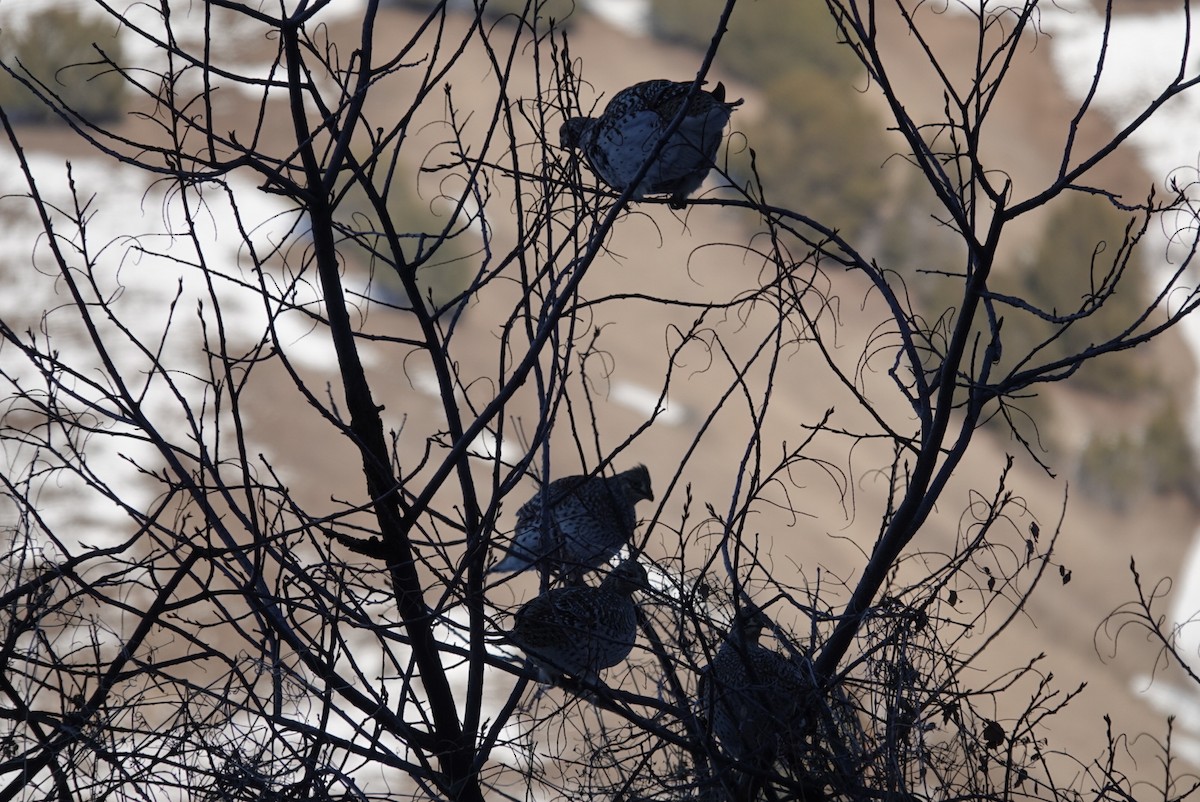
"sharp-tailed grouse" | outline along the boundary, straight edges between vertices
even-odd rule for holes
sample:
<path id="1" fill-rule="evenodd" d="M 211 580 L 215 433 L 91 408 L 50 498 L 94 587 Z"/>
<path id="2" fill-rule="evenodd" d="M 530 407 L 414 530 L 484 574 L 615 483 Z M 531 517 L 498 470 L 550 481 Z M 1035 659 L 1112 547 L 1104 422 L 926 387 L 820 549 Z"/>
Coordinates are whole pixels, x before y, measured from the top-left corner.
<path id="1" fill-rule="evenodd" d="M 746 606 L 739 609 L 724 642 L 702 675 L 699 689 L 701 703 L 724 752 L 730 757 L 762 770 L 799 747 L 807 712 L 814 701 L 817 688 L 810 669 L 758 643 L 762 630 L 770 624 L 765 615 L 755 607 Z"/>
<path id="2" fill-rule="evenodd" d="M 672 208 L 682 208 L 686 197 L 699 188 L 714 163 L 715 156 L 733 109 L 744 101 L 725 101 L 725 87 L 719 82 L 712 92 L 699 89 L 688 98 L 693 83 L 657 79 L 636 84 L 617 93 L 598 118 L 580 117 L 567 119 L 560 129 L 561 147 L 580 150 L 593 172 L 605 183 L 620 193 L 628 189 L 680 110 L 687 104 L 683 118 L 632 193 L 636 200 L 652 194 L 669 194 Z"/>
<path id="3" fill-rule="evenodd" d="M 597 682 L 599 672 L 624 660 L 632 650 L 637 634 L 637 610 L 632 598 L 633 592 L 646 587 L 647 576 L 643 567 L 634 560 L 627 560 L 612 570 L 598 586 L 577 586 L 553 588 L 542 593 L 527 603 L 517 612 L 510 639 L 524 651 L 544 682 L 552 682 L 565 675 L 587 682 Z"/>
<path id="4" fill-rule="evenodd" d="M 635 506 L 639 500 L 653 500 L 649 473 L 645 466 L 640 465 L 611 477 L 597 476 L 571 476 L 555 480 L 536 494 L 518 510 L 514 537 L 506 557 L 493 567 L 494 571 L 522 571 L 536 564 L 548 570 L 576 575 L 604 565 L 630 540 L 637 522 Z"/>

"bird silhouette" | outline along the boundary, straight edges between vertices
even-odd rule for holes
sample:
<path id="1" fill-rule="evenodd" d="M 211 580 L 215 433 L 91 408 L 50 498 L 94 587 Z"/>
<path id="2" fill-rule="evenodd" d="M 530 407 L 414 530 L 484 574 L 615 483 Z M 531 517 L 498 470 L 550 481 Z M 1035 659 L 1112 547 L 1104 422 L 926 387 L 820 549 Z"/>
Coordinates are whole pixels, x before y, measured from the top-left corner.
<path id="1" fill-rule="evenodd" d="M 733 110 L 743 100 L 725 101 L 725 86 L 720 81 L 712 92 L 700 89 L 689 96 L 693 83 L 657 79 L 639 83 L 616 93 L 598 118 L 578 117 L 567 119 L 560 128 L 561 147 L 581 152 L 592 170 L 603 182 L 618 192 L 627 190 L 686 102 L 686 110 L 678 127 L 667 140 L 660 153 L 631 194 L 635 200 L 654 194 L 668 194 L 672 208 L 683 208 L 685 198 L 698 189 L 714 164 L 716 153 Z"/>
<path id="2" fill-rule="evenodd" d="M 619 663 L 631 653 L 637 635 L 637 610 L 631 595 L 647 586 L 647 573 L 636 560 L 627 560 L 613 569 L 598 586 L 577 586 L 553 588 L 538 595 L 518 610 L 509 638 L 525 652 L 530 663 L 537 668 L 542 682 L 554 682 L 566 675 L 587 682 L 597 682 L 600 671 Z"/>
<path id="3" fill-rule="evenodd" d="M 519 572 L 537 564 L 548 571 L 577 576 L 587 570 L 596 569 L 608 562 L 631 538 L 637 523 L 635 505 L 640 500 L 654 500 L 649 473 L 645 466 L 639 465 L 612 477 L 576 475 L 555 480 L 536 494 L 518 510 L 514 537 L 505 558 L 492 567 L 492 571 Z"/>
<path id="4" fill-rule="evenodd" d="M 809 660 L 802 656 L 788 657 L 759 643 L 761 632 L 772 624 L 763 612 L 749 603 L 738 610 L 723 643 L 709 665 L 701 673 L 698 693 L 703 713 L 726 756 L 738 762 L 743 769 L 738 782 L 749 789 L 771 777 L 784 781 L 788 788 L 798 789 L 804 799 L 855 798 L 850 792 L 860 785 L 862 737 L 851 700 L 839 686 L 820 683 Z"/>
<path id="5" fill-rule="evenodd" d="M 721 647 L 701 675 L 700 699 L 713 731 L 727 756 L 761 769 L 770 766 L 778 755 L 787 752 L 800 737 L 806 713 L 817 688 L 810 668 L 758 643 L 761 633 L 771 623 L 757 607 L 746 605 L 739 609 Z"/>

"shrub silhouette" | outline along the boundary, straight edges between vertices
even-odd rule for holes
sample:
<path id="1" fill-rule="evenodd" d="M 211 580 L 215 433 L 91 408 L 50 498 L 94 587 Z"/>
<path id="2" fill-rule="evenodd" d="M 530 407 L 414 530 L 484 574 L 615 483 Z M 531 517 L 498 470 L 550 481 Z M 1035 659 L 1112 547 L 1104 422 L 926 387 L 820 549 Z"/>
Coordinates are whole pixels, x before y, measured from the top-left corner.
<path id="1" fill-rule="evenodd" d="M 105 59 L 121 63 L 122 47 L 111 26 L 100 24 L 70 7 L 48 7 L 29 15 L 21 26 L 0 31 L 0 58 L 17 72 L 18 77 L 0 72 L 0 104 L 14 122 L 45 123 L 61 119 L 55 108 L 62 109 L 66 114 L 96 122 L 112 120 L 123 111 L 126 81 Z M 39 94 L 57 99 L 48 104 Z M 34 84 L 35 90 L 27 86 L 19 78 Z"/>

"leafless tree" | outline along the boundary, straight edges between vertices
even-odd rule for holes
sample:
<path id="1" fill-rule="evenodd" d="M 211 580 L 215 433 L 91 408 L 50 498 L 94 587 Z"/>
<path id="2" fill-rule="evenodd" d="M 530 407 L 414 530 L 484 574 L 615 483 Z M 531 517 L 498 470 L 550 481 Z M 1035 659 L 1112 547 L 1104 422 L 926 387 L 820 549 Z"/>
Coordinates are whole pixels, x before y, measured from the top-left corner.
<path id="1" fill-rule="evenodd" d="M 637 201 L 605 187 L 558 145 L 562 119 L 598 109 L 612 92 L 602 66 L 581 58 L 558 3 L 433 2 L 399 12 L 369 0 L 349 18 L 328 1 L 111 5 L 93 0 L 93 30 L 120 31 L 122 56 L 100 44 L 52 77 L 3 65 L 87 147 L 66 165 L 39 149 L 43 128 L 18 125 L 3 108 L 6 227 L 35 226 L 37 239 L 5 253 L 6 292 L 24 293 L 0 321 L 5 550 L 0 724 L 0 799 L 762 798 L 767 799 L 1132 799 L 1117 733 L 1099 759 L 1046 749 L 1041 729 L 1071 698 L 1026 654 L 1000 674 L 975 669 L 1045 578 L 1071 578 L 1053 554 L 1062 509 L 1030 510 L 1011 482 L 1012 459 L 1045 460 L 1022 400 L 1090 363 L 1159 338 L 1200 304 L 1188 278 L 1198 230 L 1185 187 L 1132 200 L 1094 182 L 1094 167 L 1198 78 L 1186 65 L 1098 148 L 1075 137 L 1093 119 L 1092 94 L 1080 104 L 1055 171 L 1018 193 L 983 146 L 1017 57 L 1040 36 L 1040 2 L 958 7 L 975 21 L 975 72 L 957 75 L 923 32 L 940 11 L 921 4 L 826 0 L 843 45 L 862 63 L 866 92 L 883 99 L 896 147 L 886 167 L 917 183 L 928 207 L 917 222 L 945 235 L 954 258 L 904 272 L 874 255 L 875 242 L 773 202 L 771 174 L 756 171 L 753 139 L 732 134 L 713 174 L 727 179 L 674 212 L 665 197 Z M 637 463 L 649 464 L 655 485 L 630 550 L 650 568 L 635 652 L 596 681 L 569 677 L 545 687 L 505 635 L 515 609 L 539 590 L 534 579 L 488 573 L 512 533 L 514 513 L 542 481 L 570 474 L 611 474 Z M 753 603 L 769 616 L 768 640 L 808 689 L 764 757 L 743 758 L 714 731 L 714 710 L 699 691 L 739 614 Z M 1095 195 L 1128 217 L 1124 240 L 1097 247 L 1073 308 L 1038 308 L 1036 300 L 998 289 L 992 273 L 1013 229 L 1064 196 Z M 1052 346 L 1112 305 L 1159 225 L 1174 233 L 1174 264 L 1133 316 L 1065 356 Z M 914 113 L 892 76 L 883 14 L 923 51 L 945 103 L 935 120 Z M 987 487 L 956 487 L 956 474 L 989 421 L 1006 426 L 1020 446 Z M 807 528 L 846 531 L 853 567 L 833 571 L 771 547 L 766 532 L 800 535 Z M 129 112 L 114 122 L 73 109 L 64 85 L 96 72 L 123 78 Z M 664 266 L 665 243 L 723 222 L 741 233 Z M 693 69 L 698 92 L 740 3 L 727 0 Z M 654 383 L 637 418 L 612 402 L 633 375 Z M 948 288 L 955 301 L 934 312 L 917 301 L 916 283 Z M 806 419 L 787 400 L 795 392 L 819 394 L 829 412 Z M 953 543 L 921 539 L 935 517 L 956 522 Z M 1040 320 L 1040 338 L 1008 348 L 1022 319 Z M 848 335 L 847 317 L 868 321 L 861 342 Z M 1164 781 L 1164 799 L 1188 793 Z"/>

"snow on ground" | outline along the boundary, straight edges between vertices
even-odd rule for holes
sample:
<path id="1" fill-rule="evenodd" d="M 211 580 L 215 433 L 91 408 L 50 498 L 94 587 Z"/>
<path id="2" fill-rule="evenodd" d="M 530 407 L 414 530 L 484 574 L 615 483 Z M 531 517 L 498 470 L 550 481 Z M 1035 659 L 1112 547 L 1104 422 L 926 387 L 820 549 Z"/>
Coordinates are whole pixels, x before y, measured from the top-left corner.
<path id="1" fill-rule="evenodd" d="M 77 203 L 87 211 L 85 234 L 61 214 L 54 219 L 55 232 L 107 348 L 103 354 L 92 344 L 39 226 L 14 154 L 6 149 L 0 156 L 0 238 L 5 256 L 0 263 L 0 318 L 18 331 L 27 329 L 82 375 L 74 384 L 78 397 L 59 399 L 80 413 L 92 406 L 108 414 L 99 416 L 101 430 L 81 444 L 89 471 L 134 508 L 147 508 L 157 490 L 137 474 L 137 466 L 154 469 L 161 461 L 100 388 L 113 385 L 103 362 L 106 356 L 129 385 L 142 413 L 162 431 L 187 432 L 190 417 L 212 408 L 211 390 L 201 379 L 209 371 L 203 337 L 201 319 L 214 337 L 218 307 L 234 354 L 250 347 L 267 332 L 266 314 L 257 293 L 239 284 L 258 282 L 244 244 L 237 235 L 233 212 L 225 196 L 211 192 L 202 207 L 176 193 L 166 195 L 164 184 L 151 184 L 148 175 L 98 159 L 73 158 L 70 173 L 79 189 L 77 201 L 67 192 L 67 169 L 64 158 L 35 152 L 27 155 L 40 192 L 52 205 L 68 211 Z M 43 488 L 43 513 L 53 530 L 76 532 L 76 539 L 94 544 L 128 536 L 129 519 L 111 499 L 88 490 L 76 479 L 61 478 Z M 251 226 L 250 239 L 262 250 L 283 237 L 295 218 L 280 201 L 235 178 L 231 182 L 239 198 L 238 215 Z M 9 344 L 0 350 L 0 366 L 10 383 L 33 389 L 43 384 L 38 365 Z M 9 440 L 1 457 L 8 476 L 23 476 L 39 455 L 31 448 L 16 449 Z M 303 361 L 325 363 L 325 338 L 294 336 L 288 353 Z M 187 202 L 195 212 L 195 235 L 216 285 L 210 293 L 182 212 Z M 310 286 L 301 282 L 291 299 L 296 304 L 317 303 Z M 287 333 L 300 313 L 283 312 L 278 325 Z M 154 355 L 161 346 L 166 373 L 154 369 Z M 114 315 L 112 321 L 97 305 L 102 298 Z M 84 272 L 85 250 L 96 267 Z"/>
<path id="2" fill-rule="evenodd" d="M 616 380 L 613 384 L 609 393 L 609 400 L 633 411 L 639 415 L 647 418 L 657 414 L 656 421 L 662 425 L 677 426 L 684 424 L 690 419 L 689 411 L 681 404 L 671 402 L 669 398 L 663 398 L 660 402 L 660 392 L 625 380 Z"/>
<path id="3" fill-rule="evenodd" d="M 263 271 L 252 261 L 250 244 L 258 255 L 306 244 L 305 220 L 279 197 L 259 191 L 254 175 L 228 177 L 229 192 L 206 191 L 203 203 L 144 172 L 103 158 L 73 157 L 70 169 L 87 216 L 86 235 L 61 214 L 53 224 L 78 280 L 95 279 L 93 304 L 103 299 L 127 332 L 114 325 L 99 306 L 91 306 L 117 374 L 130 381 L 142 414 L 174 440 L 186 444 L 192 416 L 208 416 L 207 434 L 214 432 L 208 353 L 219 345 L 210 339 L 217 331 L 217 310 L 228 337 L 225 346 L 233 356 L 247 352 L 272 331 L 294 366 L 324 376 L 337 375 L 336 355 L 325 329 L 299 310 L 322 311 L 315 275 L 292 275 L 272 259 Z M 91 406 L 111 413 L 80 447 L 90 479 L 61 471 L 33 493 L 46 526 L 74 550 L 81 543 L 93 548 L 124 542 L 135 528 L 128 514 L 95 485 L 107 487 L 135 512 L 152 508 L 161 489 L 139 473 L 139 468 L 158 469 L 162 459 L 97 388 L 76 381 L 77 397 L 59 400 L 81 413 Z M 15 154 L 5 145 L 0 156 L 0 319 L 18 331 L 28 330 L 61 360 L 104 388 L 112 385 L 102 358 L 90 339 L 46 242 Z M 68 193 L 66 157 L 32 150 L 27 153 L 39 190 L 53 206 L 69 211 L 76 204 Z M 10 399 L 16 387 L 35 388 L 44 384 L 37 362 L 9 344 L 0 345 L 0 398 Z M 0 471 L 15 481 L 31 473 L 44 454 L 7 438 L 0 447 Z M 481 458 L 514 461 L 522 452 L 485 431 L 473 448 Z M 0 25 L 45 6 L 43 0 L 0 0 Z M 500 703 L 512 681 L 490 672 L 487 699 Z M 172 19 L 179 35 L 200 34 L 184 5 Z M 158 54 L 137 55 L 148 41 L 125 31 L 134 59 L 151 65 Z M 17 526 L 21 510 L 0 500 L 0 527 Z M 131 6 L 148 33 L 162 21 L 144 6 Z M 451 609 L 443 638 L 463 630 L 462 609 Z M 5 425 L 35 428 L 41 423 L 36 415 L 5 416 Z M 361 11 L 361 0 L 337 0 L 325 14 Z M 255 427 L 249 426 L 249 453 L 271 455 L 270 443 L 254 442 Z M 228 64 L 228 68 L 266 76 L 267 65 Z M 375 348 L 360 342 L 360 356 L 368 366 L 377 362 Z M 466 688 L 466 665 L 456 665 L 451 673 L 457 687 Z M 517 764 L 518 754 L 502 746 L 494 757 Z M 348 297 L 367 293 L 367 287 L 349 279 Z M 261 285 L 271 293 L 271 321 L 258 290 Z M 463 224 L 478 228 L 478 213 L 468 207 Z M 85 273 L 84 245 L 95 267 Z M 155 370 L 153 354 L 160 354 L 164 370 Z M 490 701 L 485 714 L 493 718 L 499 711 Z M 230 721 L 231 735 L 244 722 Z M 222 415 L 220 431 L 232 431 Z M 279 469 L 285 481 L 292 465 Z M 396 677 L 385 684 L 408 683 Z"/>
<path id="4" fill-rule="evenodd" d="M 1094 91 L 1094 107 L 1111 117 L 1117 126 L 1127 125 L 1181 73 L 1186 76 L 1200 76 L 1200 20 L 1192 18 L 1189 38 L 1188 21 L 1181 9 L 1138 15 L 1116 15 L 1107 42 L 1104 37 L 1105 21 L 1088 0 L 1059 0 L 1054 4 L 1043 4 L 1042 29 L 1050 35 L 1051 52 L 1059 76 L 1069 93 L 1080 101 Z M 1200 128 L 1200 91 L 1193 89 L 1168 101 L 1130 137 L 1150 175 L 1165 187 L 1174 182 L 1189 188 L 1189 195 L 1200 200 L 1200 140 L 1189 134 Z M 1169 254 L 1171 229 L 1194 230 L 1195 219 L 1164 219 L 1162 229 L 1149 232 L 1159 240 L 1149 244 L 1144 253 Z M 1200 358 L 1200 319 L 1194 316 L 1186 320 L 1181 330 L 1194 355 Z M 1194 448 L 1200 451 L 1200 403 L 1191 410 L 1190 427 Z M 1161 277 L 1176 267 L 1171 257 L 1158 266 Z M 1094 75 L 1104 45 L 1104 68 L 1098 81 Z M 1200 647 L 1200 626 L 1195 636 Z M 1196 607 L 1200 609 L 1199 587 Z"/>
<path id="5" fill-rule="evenodd" d="M 1200 53 L 1195 46 L 1200 29 L 1200 21 L 1192 20 L 1189 40 L 1188 24 L 1182 10 L 1115 16 L 1106 42 L 1105 21 L 1088 0 L 1058 0 L 1053 4 L 1042 4 L 1042 29 L 1050 35 L 1051 53 L 1059 75 L 1069 93 L 1079 101 L 1094 93 L 1093 107 L 1110 116 L 1116 126 L 1128 125 L 1180 74 L 1193 77 L 1200 73 Z M 1200 92 L 1192 90 L 1163 104 L 1131 139 L 1152 177 L 1166 185 L 1174 178 L 1187 185 L 1196 180 L 1200 160 L 1200 141 L 1188 133 L 1200 129 Z M 1133 687 L 1153 706 L 1176 717 L 1183 732 L 1176 736 L 1175 745 L 1191 761 L 1200 765 L 1200 688 L 1175 686 L 1165 680 L 1137 677 Z M 1182 654 L 1200 658 L 1200 605 L 1200 535 L 1198 531 L 1182 574 L 1176 577 L 1168 626 L 1177 626 Z M 1169 258 L 1169 232 L 1159 230 L 1143 253 L 1164 256 L 1156 274 L 1166 278 L 1175 267 Z M 1200 356 L 1200 315 L 1185 319 L 1181 331 L 1194 357 Z M 1200 442 L 1200 403 L 1195 403 L 1189 420 L 1194 449 Z M 1097 81 L 1095 68 L 1103 51 L 1104 67 Z"/>
<path id="6" fill-rule="evenodd" d="M 650 9 L 648 0 L 586 0 L 585 8 L 614 27 L 631 36 L 644 36 L 649 34 Z"/>
<path id="7" fill-rule="evenodd" d="M 201 409 L 207 400 L 203 384 L 186 379 L 189 373 L 203 376 L 207 369 L 199 339 L 198 313 L 212 323 L 212 305 L 219 303 L 234 348 L 247 347 L 267 331 L 266 314 L 253 292 L 237 288 L 232 279 L 257 281 L 240 238 L 226 236 L 234 229 L 232 212 L 223 198 L 212 196 L 199 219 L 201 241 L 212 270 L 231 279 L 219 283 L 214 300 L 194 265 L 195 253 L 181 226 L 182 198 L 166 196 L 142 174 L 106 161 L 76 158 L 72 167 L 83 197 L 90 198 L 88 240 L 100 253 L 97 275 L 102 295 L 115 298 L 115 307 L 135 335 L 152 344 L 170 320 L 169 359 L 184 405 L 172 394 L 161 376 L 148 378 L 146 356 L 133 341 L 117 339 L 112 354 L 121 373 L 139 380 L 145 414 L 166 426 L 182 425 L 189 409 Z M 101 379 L 102 365 L 66 302 L 64 282 L 47 258 L 46 245 L 35 227 L 20 174 L 7 148 L 0 157 L 0 254 L 0 320 L 19 321 L 39 338 L 49 337 L 65 363 L 90 366 L 89 379 Z M 1104 72 L 1096 88 L 1095 106 L 1124 123 L 1179 70 L 1185 29 L 1181 14 L 1164 13 L 1116 17 Z M 1060 0 L 1043 5 L 1043 23 L 1060 76 L 1078 99 L 1090 92 L 1104 23 L 1085 0 Z M 1133 140 L 1155 178 L 1164 179 L 1182 168 L 1185 177 L 1200 166 L 1200 140 L 1180 133 L 1200 130 L 1200 92 L 1168 102 Z M 101 494 L 83 492 L 77 479 L 47 483 L 40 499 L 48 524 L 57 531 L 71 531 L 76 540 L 100 545 L 128 534 L 128 517 Z M 110 435 L 95 435 L 85 444 L 88 467 L 137 508 L 154 501 L 133 466 L 156 464 L 156 456 L 147 444 L 127 437 L 118 425 Z M 275 198 L 234 177 L 240 215 L 251 223 L 253 240 L 265 244 L 295 234 L 296 217 Z M 328 338 L 300 313 L 284 312 L 274 324 L 282 344 L 302 367 L 329 371 L 335 364 Z M 1183 728 L 1200 734 L 1200 707 L 1195 690 L 1142 680 L 1137 685 L 1151 703 L 1178 714 Z M 591 0 L 586 7 L 615 26 L 639 36 L 647 31 L 645 0 Z M 1177 591 L 1172 620 L 1181 624 L 1200 608 L 1200 546 L 1196 547 Z M 66 205 L 63 158 L 36 155 L 32 166 L 53 202 Z M 11 347 L 0 348 L 0 370 L 29 388 L 38 385 L 37 367 Z M 613 400 L 643 412 L 658 405 L 658 396 L 634 385 L 613 387 Z M 20 476 L 35 455 L 28 449 L 0 453 L 0 468 L 10 477 Z M 0 0 L 0 19 L 8 21 L 45 6 L 45 0 Z M 173 22 L 199 36 L 199 5 L 181 4 Z M 481 435 L 480 456 L 511 461 L 507 445 Z M 303 281 L 289 287 L 290 301 L 300 306 L 319 302 L 310 284 Z M 362 0 L 337 0 L 321 14 L 360 15 Z M 1200 353 L 1200 320 L 1192 319 L 1184 330 L 1196 353 Z M 1200 649 L 1200 622 L 1183 629 L 1184 643 Z M 149 7 L 133 4 L 130 12 L 144 15 L 146 31 L 154 31 L 155 17 Z M 150 43 L 124 30 L 130 53 L 136 55 Z M 673 423 L 683 411 L 669 405 L 661 412 L 662 423 Z M 266 66 L 230 63 L 224 66 L 265 75 Z M 59 220 L 58 235 L 79 245 L 78 235 Z M 1191 52 L 1185 64 L 1195 74 L 1200 57 Z M 61 0 L 63 5 L 89 8 L 88 0 Z M 0 508 L 0 525 L 9 525 L 11 510 Z M 1200 739 L 1192 738 L 1185 746 L 1200 755 Z M 431 392 L 423 376 L 414 383 L 421 392 Z M 1193 433 L 1200 433 L 1200 411 L 1193 419 Z M 670 586 L 668 578 L 657 577 L 656 585 Z M 154 59 L 152 47 L 143 58 Z"/>
<path id="8" fill-rule="evenodd" d="M 1200 20 L 1192 19 L 1191 51 L 1185 55 L 1188 27 L 1182 10 L 1140 15 L 1116 15 L 1105 52 L 1105 67 L 1099 81 L 1095 82 L 1095 69 L 1103 42 L 1104 18 L 1094 10 L 1088 0 L 1071 0 L 1043 6 L 1042 29 L 1050 35 L 1051 53 L 1064 86 L 1072 96 L 1082 100 L 1095 84 L 1095 104 L 1119 126 L 1127 124 L 1183 70 L 1190 77 L 1200 72 L 1200 51 L 1195 44 L 1200 33 Z M 1197 165 L 1200 143 L 1192 137 L 1179 135 L 1181 131 L 1194 130 L 1200 119 L 1200 92 L 1188 91 L 1160 108 L 1132 139 L 1152 175 L 1162 180 L 1179 168 Z"/>

